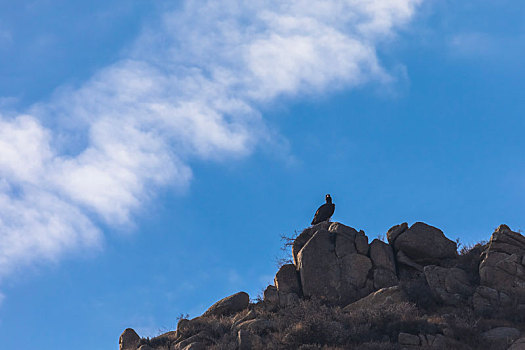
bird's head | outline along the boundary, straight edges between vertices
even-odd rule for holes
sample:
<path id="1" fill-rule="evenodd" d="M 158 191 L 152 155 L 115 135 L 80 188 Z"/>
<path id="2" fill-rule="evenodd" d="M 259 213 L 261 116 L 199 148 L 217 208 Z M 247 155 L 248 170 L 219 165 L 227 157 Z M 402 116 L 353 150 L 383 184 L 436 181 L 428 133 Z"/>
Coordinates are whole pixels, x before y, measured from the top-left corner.
<path id="1" fill-rule="evenodd" d="M 331 194 L 326 194 L 325 198 L 327 203 L 332 203 L 332 199 L 330 195 Z"/>

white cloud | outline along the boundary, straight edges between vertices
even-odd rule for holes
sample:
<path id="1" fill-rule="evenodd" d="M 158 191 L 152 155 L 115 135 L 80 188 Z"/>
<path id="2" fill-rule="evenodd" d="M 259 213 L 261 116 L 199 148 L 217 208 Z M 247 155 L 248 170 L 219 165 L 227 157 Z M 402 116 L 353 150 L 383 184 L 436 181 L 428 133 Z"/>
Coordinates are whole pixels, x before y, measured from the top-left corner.
<path id="1" fill-rule="evenodd" d="M 187 160 L 192 158 L 211 159 L 244 156 L 271 134 L 257 108 L 278 97 L 327 92 L 342 87 L 349 87 L 373 81 L 383 83 L 391 79 L 377 58 L 376 44 L 395 37 L 396 30 L 410 20 L 420 0 L 383 0 L 311 1 L 287 0 L 278 2 L 225 0 L 217 1 L 185 2 L 182 9 L 164 14 L 158 24 L 146 29 L 133 46 L 128 58 L 103 69 L 77 89 L 62 89 L 50 100 L 35 105 L 19 116 L 0 116 L 0 276 L 5 276 L 15 268 L 42 260 L 56 259 L 66 252 L 81 247 L 99 245 L 101 238 L 98 220 L 111 225 L 129 224 L 132 214 L 162 186 L 186 186 L 192 178 Z"/>
<path id="2" fill-rule="evenodd" d="M 473 59 L 477 61 L 484 60 L 491 62 L 497 62 L 514 65 L 516 64 L 521 65 L 523 48 L 525 48 L 524 41 L 525 35 L 522 33 L 512 36 L 506 35 L 495 35 L 488 33 L 472 31 L 468 32 L 455 33 L 447 42 L 450 54 L 456 57 L 466 59 Z"/>
<path id="3" fill-rule="evenodd" d="M 479 32 L 468 32 L 464 33 L 459 33 L 453 36 L 449 41 L 449 45 L 453 53 L 462 56 L 471 56 L 476 57 L 490 55 L 494 54 L 498 51 L 497 46 L 497 40 L 488 34 Z"/>

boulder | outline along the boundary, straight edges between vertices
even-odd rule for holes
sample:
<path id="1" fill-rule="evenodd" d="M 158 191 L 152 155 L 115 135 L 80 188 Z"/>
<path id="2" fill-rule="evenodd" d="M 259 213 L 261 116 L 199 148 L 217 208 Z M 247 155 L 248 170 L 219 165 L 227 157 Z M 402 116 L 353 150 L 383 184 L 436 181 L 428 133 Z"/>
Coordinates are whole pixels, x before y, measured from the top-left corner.
<path id="1" fill-rule="evenodd" d="M 341 258 L 349 254 L 353 254 L 357 253 L 356 242 L 356 238 L 359 233 L 354 229 L 337 222 L 334 222 L 329 226 L 328 231 L 334 233 L 335 241 L 335 253 L 337 257 Z"/>
<path id="2" fill-rule="evenodd" d="M 209 316 L 214 315 L 218 316 L 225 315 L 229 315 L 241 311 L 247 307 L 249 303 L 249 295 L 244 292 L 239 292 L 217 302 L 210 307 L 202 316 Z"/>
<path id="3" fill-rule="evenodd" d="M 315 233 L 299 252 L 298 257 L 298 267 L 300 275 L 303 292 L 304 296 L 316 296 L 322 299 L 337 301 L 340 299 L 340 270 L 338 258 L 335 252 L 335 238 L 333 234 L 326 230 L 322 229 Z"/>
<path id="4" fill-rule="evenodd" d="M 485 339 L 492 340 L 501 341 L 501 340 L 505 341 L 509 344 L 513 342 L 520 337 L 520 332 L 518 329 L 510 327 L 498 327 L 482 333 L 482 337 L 487 338 Z"/>
<path id="5" fill-rule="evenodd" d="M 501 308 L 510 306 L 512 302 L 511 298 L 506 294 L 495 289 L 489 287 L 483 286 L 478 286 L 475 291 L 473 295 L 472 302 L 473 307 L 475 311 L 481 314 L 489 314 L 496 310 Z"/>
<path id="6" fill-rule="evenodd" d="M 457 349 L 461 349 L 465 348 L 464 344 L 461 344 L 451 338 L 448 338 L 441 334 L 419 334 L 420 342 L 420 347 L 415 347 L 418 349 L 431 349 L 442 350 Z"/>
<path id="7" fill-rule="evenodd" d="M 141 340 L 137 333 L 131 328 L 127 328 L 121 335 L 119 338 L 119 350 L 136 350 Z"/>
<path id="8" fill-rule="evenodd" d="M 269 310 L 274 310 L 280 307 L 287 307 L 295 305 L 299 302 L 300 298 L 298 294 L 291 292 L 286 292 L 278 291 L 277 287 L 271 285 L 266 288 L 264 292 L 264 297 L 263 301 L 266 305 Z"/>
<path id="9" fill-rule="evenodd" d="M 395 241 L 400 234 L 404 232 L 408 229 L 408 225 L 406 222 L 392 227 L 387 231 L 387 239 L 390 244 L 393 245 Z"/>
<path id="10" fill-rule="evenodd" d="M 364 255 L 368 255 L 369 246 L 368 243 L 368 238 L 365 234 L 364 231 L 360 230 L 356 236 L 355 239 L 355 246 L 358 253 Z"/>
<path id="11" fill-rule="evenodd" d="M 244 330 L 249 331 L 254 334 L 262 334 L 267 333 L 275 329 L 275 325 L 272 321 L 265 319 L 251 319 L 241 323 L 236 326 L 235 330 Z"/>
<path id="12" fill-rule="evenodd" d="M 400 345 L 411 346 L 416 346 L 420 345 L 421 340 L 420 340 L 419 336 L 401 332 L 398 336 L 398 342 Z"/>
<path id="13" fill-rule="evenodd" d="M 428 284 L 434 296 L 447 305 L 462 305 L 474 292 L 474 288 L 470 283 L 468 275 L 464 270 L 457 268 L 445 268 L 433 265 L 424 266 L 424 273 Z"/>
<path id="14" fill-rule="evenodd" d="M 269 285 L 265 290 L 263 296 L 263 301 L 265 304 L 272 305 L 277 305 L 279 302 L 279 295 L 276 287 L 272 285 Z"/>
<path id="15" fill-rule="evenodd" d="M 521 337 L 512 343 L 508 350 L 525 350 L 525 337 Z"/>
<path id="16" fill-rule="evenodd" d="M 442 231 L 434 227 L 421 222 L 417 222 L 409 228 L 399 233 L 404 226 L 403 224 L 399 227 L 395 229 L 393 228 L 389 230 L 390 234 L 389 242 L 393 245 L 396 252 L 401 251 L 409 258 L 416 263 L 422 265 L 441 265 L 444 260 L 455 258 L 457 255 L 457 244 L 444 236 Z"/>
<path id="17" fill-rule="evenodd" d="M 408 298 L 404 291 L 398 286 L 392 286 L 394 287 L 384 288 L 372 293 L 367 296 L 348 305 L 343 308 L 343 310 L 348 312 L 360 309 L 365 309 L 375 307 L 379 307 L 381 308 L 387 305 L 404 302 L 408 302 Z"/>
<path id="18" fill-rule="evenodd" d="M 257 316 L 256 312 L 253 310 L 249 310 L 247 314 L 240 313 L 235 316 L 232 321 L 232 329 L 238 329 L 237 326 L 246 321 L 251 320 L 256 318 Z"/>
<path id="19" fill-rule="evenodd" d="M 181 341 L 174 346 L 172 350 L 186 350 L 188 346 L 192 345 L 195 346 L 201 346 L 198 344 L 203 344 L 209 343 L 210 339 L 213 339 L 209 333 L 209 332 L 205 331 L 201 331 L 201 332 Z"/>
<path id="20" fill-rule="evenodd" d="M 402 266 L 411 268 L 418 271 L 423 271 L 423 266 L 415 262 L 411 259 L 402 251 L 398 251 L 396 255 L 396 260 L 398 265 L 402 265 Z"/>
<path id="21" fill-rule="evenodd" d="M 299 275 L 294 264 L 286 264 L 281 267 L 274 278 L 275 285 L 279 293 L 294 293 L 300 296 L 301 292 L 301 288 L 299 279 Z"/>
<path id="22" fill-rule="evenodd" d="M 302 233 L 297 236 L 294 241 L 292 245 L 292 253 L 294 265 L 298 266 L 297 256 L 299 252 L 306 243 L 311 239 L 315 232 L 323 229 L 327 230 L 331 223 L 327 221 L 325 221 L 318 224 L 308 228 L 302 231 Z"/>
<path id="23" fill-rule="evenodd" d="M 393 251 L 391 246 L 383 242 L 378 239 L 374 239 L 370 245 L 370 257 L 375 268 L 381 268 L 392 271 L 395 275 L 396 271 L 396 267 Z"/>
<path id="24" fill-rule="evenodd" d="M 429 341 L 430 348 L 433 349 L 440 350 L 461 349 L 466 349 L 465 344 L 460 343 L 454 339 L 450 337 L 445 336 L 441 334 L 436 334 L 435 337 L 431 343 Z M 429 338 L 428 334 L 427 336 L 427 340 Z"/>
<path id="25" fill-rule="evenodd" d="M 500 225 L 492 235 L 484 257 L 479 267 L 480 280 L 480 284 L 497 290 L 504 293 L 519 303 L 525 303 L 525 265 L 523 264 L 525 253 L 525 237 L 518 233 L 511 231 L 509 227 L 505 225 Z"/>
<path id="26" fill-rule="evenodd" d="M 364 233 L 338 223 L 332 223 L 327 229 L 320 224 L 315 226 L 317 229 L 297 254 L 297 262 L 303 294 L 308 297 L 317 297 L 333 304 L 345 305 L 361 297 L 369 294 L 373 289 L 373 283 L 368 277 L 372 267 L 372 262 L 368 256 L 358 253 L 368 251 L 368 247 L 359 249 L 355 246 L 364 246 L 364 242 L 368 240 Z"/>
<path id="27" fill-rule="evenodd" d="M 379 289 L 394 286 L 398 284 L 398 279 L 397 275 L 390 270 L 388 270 L 381 268 L 375 268 L 373 274 L 373 285 L 375 290 Z"/>
<path id="28" fill-rule="evenodd" d="M 396 272 L 396 266 L 393 251 L 391 246 L 375 238 L 370 245 L 369 251 L 371 260 L 374 268 L 373 277 L 374 289 L 378 289 L 393 286 L 398 283 L 398 278 Z"/>

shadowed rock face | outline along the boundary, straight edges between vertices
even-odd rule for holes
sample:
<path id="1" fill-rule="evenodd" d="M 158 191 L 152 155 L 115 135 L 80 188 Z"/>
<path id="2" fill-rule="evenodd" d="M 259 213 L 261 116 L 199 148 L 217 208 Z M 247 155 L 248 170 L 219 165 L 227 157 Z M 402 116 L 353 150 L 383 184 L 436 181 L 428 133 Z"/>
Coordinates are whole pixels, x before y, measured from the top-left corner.
<path id="1" fill-rule="evenodd" d="M 491 237 L 488 248 L 484 254 L 484 258 L 479 266 L 480 284 L 474 296 L 475 306 L 478 309 L 487 311 L 504 306 L 513 304 L 525 312 L 525 237 L 518 233 L 511 231 L 509 227 L 505 225 L 501 225 L 496 230 Z"/>
<path id="2" fill-rule="evenodd" d="M 463 304 L 467 301 L 468 297 L 472 296 L 474 289 L 470 283 L 468 275 L 464 270 L 457 268 L 445 268 L 433 265 L 429 265 L 424 268 L 425 277 L 428 284 L 435 297 L 439 300 L 448 305 L 454 305 L 458 306 Z"/>
<path id="3" fill-rule="evenodd" d="M 275 277 L 274 282 L 279 292 L 284 293 L 294 293 L 301 296 L 301 287 L 298 273 L 294 264 L 285 264 L 280 268 Z"/>
<path id="4" fill-rule="evenodd" d="M 392 304 L 403 302 L 408 302 L 408 298 L 403 290 L 398 286 L 392 286 L 394 287 L 383 288 L 377 291 L 372 293 L 365 297 L 360 299 L 359 300 L 344 307 L 344 311 L 351 311 L 360 309 L 364 308 L 381 307 Z"/>
<path id="5" fill-rule="evenodd" d="M 374 239 L 370 245 L 369 252 L 374 268 L 373 280 L 374 284 L 374 289 L 378 289 L 393 286 L 397 284 L 398 280 L 395 260 L 392 247 L 388 244 L 377 239 Z"/>
<path id="6" fill-rule="evenodd" d="M 140 341 L 140 337 L 138 335 L 133 329 L 129 328 L 127 328 L 121 335 L 119 339 L 119 349 L 122 350 L 136 350 Z"/>
<path id="7" fill-rule="evenodd" d="M 239 292 L 223 299 L 217 302 L 210 307 L 202 316 L 209 316 L 214 315 L 219 316 L 224 315 L 228 315 L 244 310 L 248 306 L 249 302 L 249 295 L 244 292 Z"/>
<path id="8" fill-rule="evenodd" d="M 369 276 L 372 266 L 372 262 L 368 256 L 368 239 L 363 233 L 339 223 L 333 223 L 326 230 L 326 226 L 315 227 L 315 231 L 297 254 L 297 266 L 300 276 L 303 294 L 308 297 L 317 297 L 330 303 L 344 305 L 370 293 L 373 289 L 373 283 Z"/>
<path id="9" fill-rule="evenodd" d="M 394 248 L 396 252 L 401 251 L 410 259 L 416 263 L 424 266 L 432 264 L 439 265 L 444 259 L 454 259 L 457 255 L 457 244 L 444 236 L 442 231 L 434 227 L 421 222 L 417 222 L 408 229 L 401 231 L 407 225 L 403 223 L 398 230 L 394 230 L 395 234 L 391 233 L 389 242 Z"/>
<path id="10" fill-rule="evenodd" d="M 301 231 L 303 232 L 297 236 L 292 245 L 293 264 L 298 267 L 298 261 L 297 257 L 299 252 L 304 246 L 312 237 L 316 232 L 322 229 L 326 230 L 330 227 L 331 223 L 326 221 Z"/>

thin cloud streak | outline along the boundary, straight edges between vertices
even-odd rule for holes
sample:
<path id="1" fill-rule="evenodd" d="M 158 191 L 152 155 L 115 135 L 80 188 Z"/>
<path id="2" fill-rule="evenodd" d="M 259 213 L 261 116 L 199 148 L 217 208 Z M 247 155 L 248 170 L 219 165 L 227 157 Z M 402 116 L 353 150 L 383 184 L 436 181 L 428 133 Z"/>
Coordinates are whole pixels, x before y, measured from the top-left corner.
<path id="1" fill-rule="evenodd" d="M 393 80 L 377 59 L 376 44 L 395 38 L 396 30 L 410 20 L 420 0 L 332 1 L 281 1 L 270 6 L 267 1 L 227 1 L 186 2 L 181 10 L 164 14 L 158 24 L 144 30 L 131 49 L 129 57 L 101 70 L 80 88 L 59 90 L 51 100 L 36 104 L 23 114 L 12 116 L 0 115 L 0 278 L 16 269 L 43 260 L 56 260 L 66 252 L 80 248 L 99 246 L 103 238 L 99 223 L 116 226 L 131 224 L 133 214 L 163 186 L 186 188 L 193 177 L 188 161 L 192 159 L 217 160 L 246 156 L 262 143 L 276 141 L 257 108 L 283 96 L 292 97 L 322 93 L 372 82 L 387 83 Z"/>

